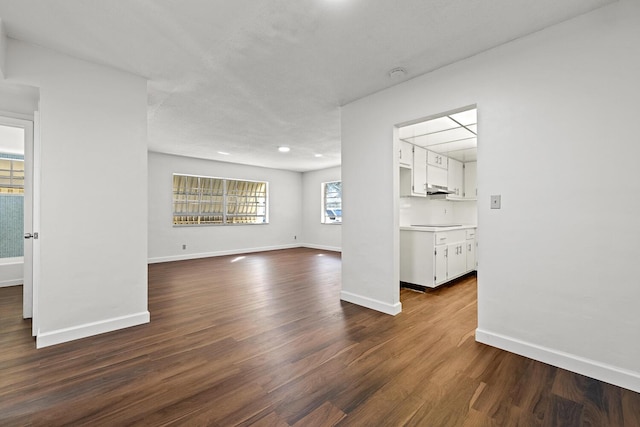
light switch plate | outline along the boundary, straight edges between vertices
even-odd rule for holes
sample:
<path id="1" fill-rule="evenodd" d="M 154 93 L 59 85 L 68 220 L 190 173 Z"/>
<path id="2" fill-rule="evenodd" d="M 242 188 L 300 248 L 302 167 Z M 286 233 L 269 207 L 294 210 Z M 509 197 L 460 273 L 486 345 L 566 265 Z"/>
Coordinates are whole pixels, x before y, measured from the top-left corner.
<path id="1" fill-rule="evenodd" d="M 491 209 L 500 209 L 501 207 L 501 196 L 499 195 L 491 195 Z"/>

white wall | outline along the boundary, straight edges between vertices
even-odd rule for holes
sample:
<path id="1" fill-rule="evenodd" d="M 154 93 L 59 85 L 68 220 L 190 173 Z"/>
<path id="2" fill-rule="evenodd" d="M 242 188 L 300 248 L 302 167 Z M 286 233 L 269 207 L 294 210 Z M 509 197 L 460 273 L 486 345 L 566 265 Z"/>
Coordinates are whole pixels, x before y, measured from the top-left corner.
<path id="1" fill-rule="evenodd" d="M 341 166 L 307 172 L 302 174 L 302 204 L 303 232 L 304 246 L 313 248 L 337 251 L 341 251 L 341 239 L 342 225 L 336 224 L 325 224 L 321 223 L 322 204 L 322 198 L 321 187 L 323 182 L 337 181 L 341 181 Z"/>
<path id="2" fill-rule="evenodd" d="M 5 25 L 2 19 L 0 17 L 0 78 L 4 78 L 6 74 L 5 70 L 6 66 L 6 53 L 8 40 L 6 36 Z"/>
<path id="3" fill-rule="evenodd" d="M 300 198 L 302 183 L 301 173 L 207 160 L 149 152 L 149 262 L 157 262 L 294 247 L 300 246 L 302 239 L 301 203 Z M 269 224 L 263 225 L 207 226 L 201 227 L 172 227 L 172 173 L 179 173 L 218 177 L 265 181 L 269 182 Z M 183 244 L 187 244 L 187 250 L 182 249 Z"/>
<path id="4" fill-rule="evenodd" d="M 40 347 L 148 321 L 147 300 L 147 191 L 146 115 L 147 103 L 146 80 L 117 70 L 79 60 L 45 49 L 9 39 L 7 54 L 7 82 L 40 87 L 41 135 L 41 223 L 39 244 L 41 256 L 37 320 L 40 328 L 36 343 Z"/>
<path id="5" fill-rule="evenodd" d="M 393 313 L 398 307 L 398 175 L 392 142 L 394 125 L 477 103 L 479 122 L 478 163 L 478 224 L 481 235 L 479 250 L 478 340 L 640 392 L 640 309 L 640 290 L 635 269 L 640 253 L 636 238 L 640 234 L 637 160 L 640 156 L 640 145 L 634 124 L 640 116 L 640 24 L 640 3 L 636 0 L 624 0 L 373 95 L 342 107 L 342 155 L 344 195 L 343 252 L 343 299 Z M 502 194 L 502 210 L 489 210 L 489 195 Z M 376 205 L 377 217 L 367 214 Z"/>
<path id="6" fill-rule="evenodd" d="M 452 224 L 477 225 L 477 201 L 473 200 L 465 201 L 450 201 L 442 199 L 435 199 L 420 197 L 401 197 L 399 201 L 399 222 L 400 226 L 408 226 L 414 224 Z"/>
<path id="7" fill-rule="evenodd" d="M 6 258 L 0 259 L 0 287 L 4 287 L 17 285 L 21 285 L 23 282 L 23 257 L 16 257 L 14 258 Z"/>

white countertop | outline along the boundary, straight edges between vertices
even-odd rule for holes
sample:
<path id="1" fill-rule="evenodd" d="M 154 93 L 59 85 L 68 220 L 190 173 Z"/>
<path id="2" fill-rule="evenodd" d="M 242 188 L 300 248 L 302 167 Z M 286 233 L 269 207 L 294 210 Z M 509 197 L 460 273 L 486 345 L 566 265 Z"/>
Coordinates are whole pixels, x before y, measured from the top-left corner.
<path id="1" fill-rule="evenodd" d="M 414 225 L 410 226 L 401 226 L 399 230 L 410 231 L 433 232 L 445 231 L 460 230 L 464 229 L 477 228 L 477 225 L 465 224 L 461 225 L 441 226 L 418 226 Z"/>

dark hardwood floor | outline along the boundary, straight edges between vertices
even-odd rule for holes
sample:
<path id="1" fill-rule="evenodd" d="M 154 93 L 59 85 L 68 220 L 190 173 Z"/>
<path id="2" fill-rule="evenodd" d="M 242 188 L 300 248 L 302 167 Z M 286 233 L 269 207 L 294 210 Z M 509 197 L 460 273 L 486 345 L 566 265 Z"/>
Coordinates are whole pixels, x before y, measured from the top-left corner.
<path id="1" fill-rule="evenodd" d="M 21 287 L 0 288 L 0 426 L 40 425 L 45 426 L 77 425 L 106 426 L 138 425 L 279 426 L 630 426 L 640 426 L 640 394 L 476 343 L 476 277 L 466 277 L 451 285 L 424 294 L 402 289 L 403 312 L 395 318 L 340 301 L 340 255 L 311 249 L 289 250 L 150 265 L 149 270 L 149 306 L 152 323 L 36 351 L 30 332 L 30 322 L 21 319 Z"/>

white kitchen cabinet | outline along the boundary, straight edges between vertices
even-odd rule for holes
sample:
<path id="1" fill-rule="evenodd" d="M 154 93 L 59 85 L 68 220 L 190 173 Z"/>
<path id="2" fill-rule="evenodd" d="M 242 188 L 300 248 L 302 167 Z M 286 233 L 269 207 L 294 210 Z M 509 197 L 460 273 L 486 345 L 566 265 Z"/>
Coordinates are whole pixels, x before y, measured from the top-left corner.
<path id="1" fill-rule="evenodd" d="M 411 148 L 411 168 L 400 167 L 400 196 L 405 197 L 410 196 L 427 197 L 427 150 L 421 147 L 408 144 Z"/>
<path id="2" fill-rule="evenodd" d="M 453 159 L 448 159 L 448 179 L 447 186 L 449 190 L 454 193 L 447 195 L 447 199 L 459 199 L 463 197 L 464 193 L 463 185 L 464 183 L 464 170 L 463 163 L 457 160 Z"/>
<path id="3" fill-rule="evenodd" d="M 475 265 L 470 269 L 467 262 L 467 232 L 473 230 L 470 235 L 475 237 L 475 228 L 436 232 L 420 231 L 401 229 L 400 234 L 400 281 L 403 282 L 432 288 L 447 282 L 474 270 Z"/>
<path id="4" fill-rule="evenodd" d="M 477 269 L 477 261 L 476 252 L 477 244 L 476 233 L 476 229 L 469 229 L 466 233 L 466 241 L 465 245 L 466 255 L 466 271 L 472 271 Z"/>
<path id="5" fill-rule="evenodd" d="M 429 165 L 427 168 L 427 181 L 429 185 L 434 186 L 438 186 L 446 188 L 447 187 L 448 177 L 447 170 L 442 168 L 434 167 Z"/>
<path id="6" fill-rule="evenodd" d="M 399 163 L 401 167 L 411 168 L 413 165 L 413 144 L 407 142 L 403 140 L 400 140 L 399 157 Z"/>
<path id="7" fill-rule="evenodd" d="M 442 245 L 440 246 L 436 246 L 434 252 L 435 255 L 434 260 L 434 284 L 439 285 L 447 281 L 447 245 Z"/>
<path id="8" fill-rule="evenodd" d="M 415 195 L 426 196 L 427 180 L 427 150 L 418 146 L 414 146 L 413 149 L 412 181 L 412 193 Z"/>
<path id="9" fill-rule="evenodd" d="M 441 154 L 432 151 L 428 151 L 427 163 L 428 165 L 444 169 L 448 169 L 448 158 L 445 156 Z"/>
<path id="10" fill-rule="evenodd" d="M 463 275 L 467 272 L 466 267 L 466 262 L 465 241 L 460 241 L 447 245 L 447 279 L 452 279 L 459 276 Z"/>
<path id="11" fill-rule="evenodd" d="M 464 198 L 469 199 L 477 199 L 477 162 L 469 162 L 464 164 Z"/>

